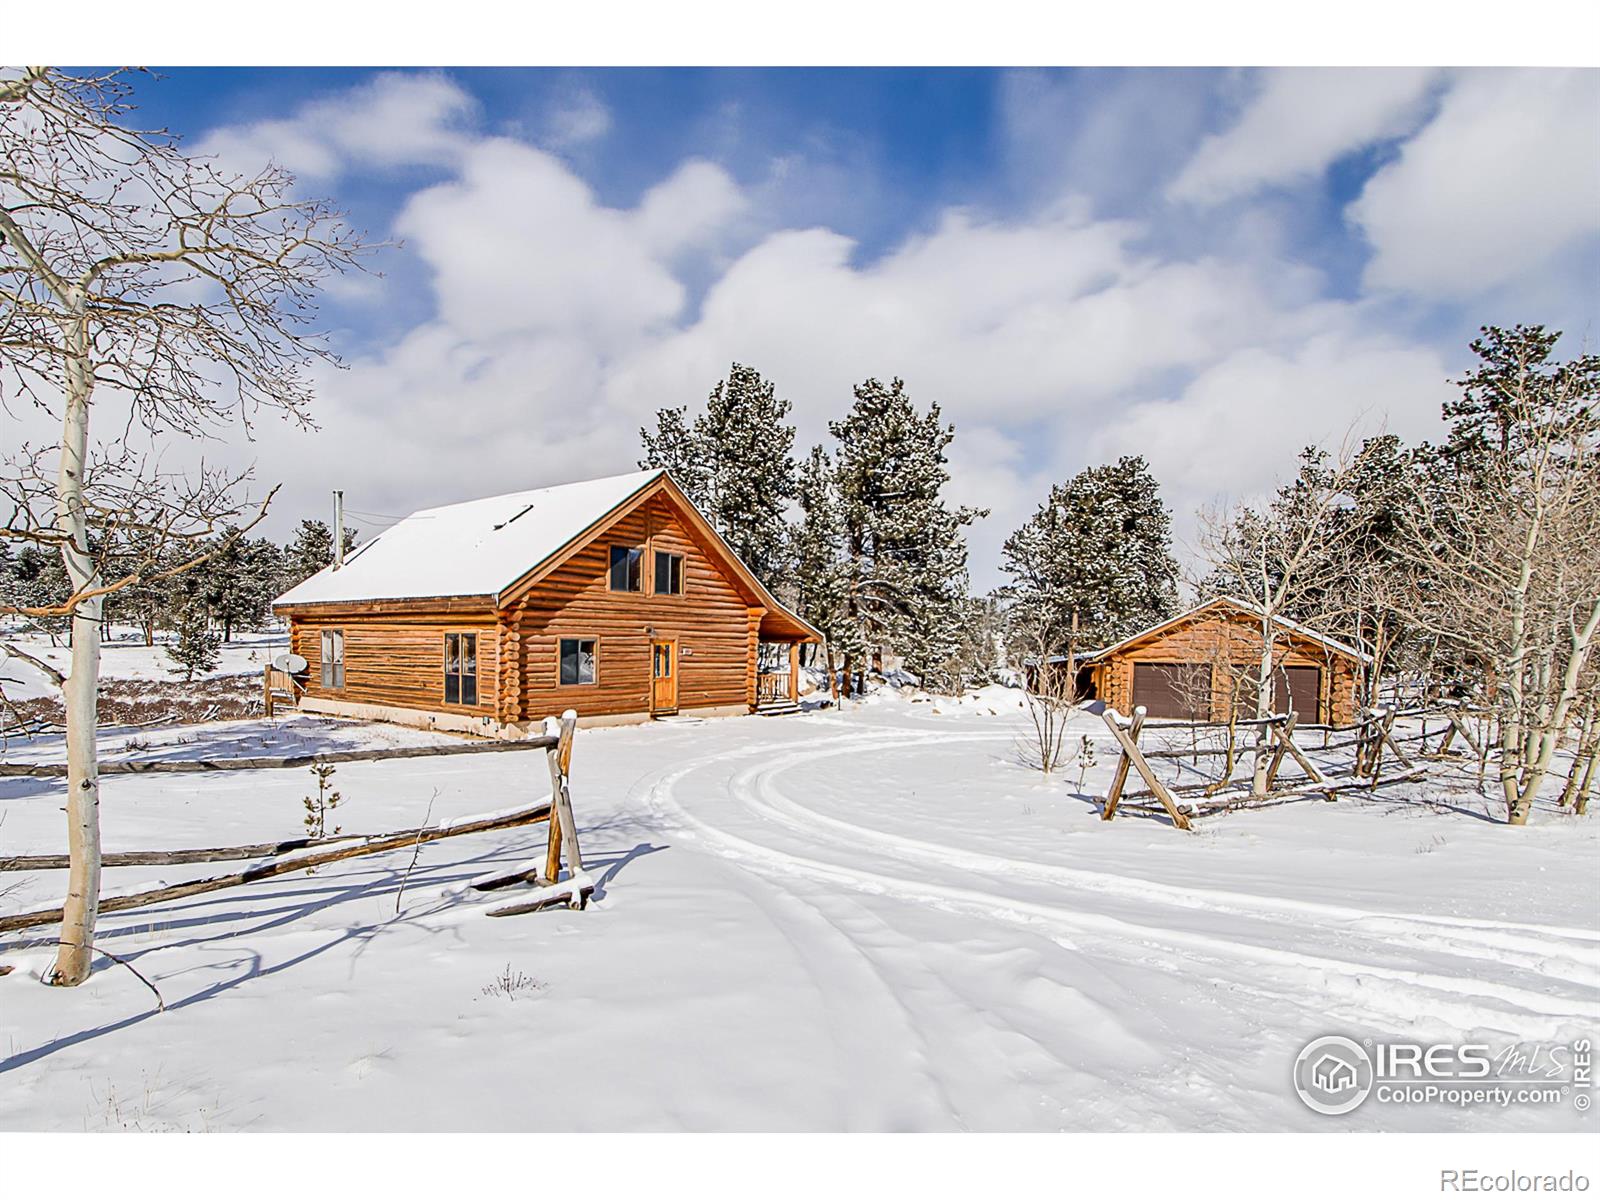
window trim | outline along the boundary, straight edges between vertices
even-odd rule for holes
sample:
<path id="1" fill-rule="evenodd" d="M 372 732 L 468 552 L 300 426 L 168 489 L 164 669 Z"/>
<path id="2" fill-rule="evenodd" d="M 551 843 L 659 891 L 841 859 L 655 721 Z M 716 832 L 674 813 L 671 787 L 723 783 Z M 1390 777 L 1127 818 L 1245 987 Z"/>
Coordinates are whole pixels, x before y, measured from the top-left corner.
<path id="1" fill-rule="evenodd" d="M 556 638 L 556 688 L 585 688 L 598 686 L 600 673 L 599 662 L 599 648 L 601 640 L 597 635 L 580 634 L 560 635 Z M 592 653 L 593 677 L 588 682 L 580 681 L 565 684 L 562 680 L 563 643 L 571 641 L 578 642 L 591 642 L 594 648 Z"/>
<path id="2" fill-rule="evenodd" d="M 346 683 L 346 640 L 344 627 L 319 627 L 319 686 L 328 690 L 344 690 Z M 331 638 L 337 638 L 337 657 L 331 659 L 327 652 Z M 333 680 L 329 682 L 330 668 L 332 668 Z"/>
<path id="3" fill-rule="evenodd" d="M 681 553 L 668 550 L 652 549 L 652 594 L 676 597 L 685 596 L 685 570 L 686 556 Z M 676 560 L 677 566 L 678 585 L 677 590 L 664 592 L 659 589 L 661 559 Z"/>
<path id="4" fill-rule="evenodd" d="M 607 591 L 622 594 L 645 594 L 644 567 L 645 545 L 620 542 L 608 543 L 608 560 L 606 576 Z M 619 588 L 614 585 L 616 562 L 616 553 L 619 549 L 637 554 L 637 588 Z"/>
<path id="5" fill-rule="evenodd" d="M 479 683 L 481 676 L 479 662 L 480 630 L 444 630 L 441 645 L 442 652 L 441 667 L 441 704 L 461 708 L 476 708 L 481 706 L 482 695 Z M 460 698 L 463 687 L 458 683 L 458 698 L 453 701 L 448 698 L 448 681 L 451 676 L 450 666 L 449 640 L 453 638 L 473 638 L 472 653 L 473 671 L 470 676 L 464 671 L 455 672 L 457 680 L 472 679 L 473 699 L 470 703 Z"/>

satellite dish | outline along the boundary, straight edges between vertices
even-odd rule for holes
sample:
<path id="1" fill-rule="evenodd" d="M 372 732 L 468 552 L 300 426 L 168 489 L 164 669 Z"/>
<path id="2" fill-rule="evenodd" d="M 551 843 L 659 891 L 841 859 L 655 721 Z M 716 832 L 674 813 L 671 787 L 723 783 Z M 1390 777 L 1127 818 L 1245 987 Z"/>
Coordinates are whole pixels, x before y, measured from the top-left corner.
<path id="1" fill-rule="evenodd" d="M 272 661 L 274 669 L 293 675 L 302 673 L 308 669 L 307 659 L 297 654 L 291 653 L 284 653 L 275 657 Z"/>

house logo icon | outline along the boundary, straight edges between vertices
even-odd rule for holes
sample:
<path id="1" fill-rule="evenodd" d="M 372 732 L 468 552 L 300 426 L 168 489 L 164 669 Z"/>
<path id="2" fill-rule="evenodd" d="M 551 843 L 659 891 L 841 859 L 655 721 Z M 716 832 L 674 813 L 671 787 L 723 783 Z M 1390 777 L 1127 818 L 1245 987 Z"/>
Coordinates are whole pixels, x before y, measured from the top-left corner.
<path id="1" fill-rule="evenodd" d="M 1344 1036 L 1330 1035 L 1315 1039 L 1302 1049 L 1295 1061 L 1293 1075 L 1295 1090 L 1305 1104 L 1314 1111 L 1326 1115 L 1343 1115 L 1360 1106 L 1371 1092 L 1375 1081 L 1374 1067 L 1368 1052 L 1358 1043 Z"/>
<path id="2" fill-rule="evenodd" d="M 1357 1072 L 1355 1066 L 1345 1060 L 1331 1053 L 1324 1053 L 1312 1066 L 1312 1081 L 1323 1090 L 1331 1094 L 1340 1094 L 1357 1087 Z"/>

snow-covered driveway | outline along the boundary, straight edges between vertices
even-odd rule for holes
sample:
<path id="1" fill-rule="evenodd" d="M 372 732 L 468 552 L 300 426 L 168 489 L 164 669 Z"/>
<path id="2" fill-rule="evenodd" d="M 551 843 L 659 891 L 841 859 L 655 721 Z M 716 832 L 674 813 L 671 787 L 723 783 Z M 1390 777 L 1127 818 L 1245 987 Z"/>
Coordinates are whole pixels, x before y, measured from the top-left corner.
<path id="1" fill-rule="evenodd" d="M 492 920 L 458 889 L 471 875 L 530 855 L 525 830 L 426 846 L 395 908 L 409 853 L 365 860 L 106 920 L 105 943 L 158 983 L 170 1011 L 152 1016 L 149 992 L 114 966 L 73 994 L 41 988 L 20 970 L 0 984 L 0 1127 L 375 1128 L 1098 1129 L 1585 1128 L 1571 1106 L 1491 1111 L 1369 1105 L 1344 1119 L 1320 1117 L 1301 1106 L 1288 1084 L 1294 1054 L 1320 1033 L 1536 1043 L 1594 1035 L 1600 1022 L 1600 953 L 1593 826 L 1542 813 L 1535 827 L 1515 832 L 1460 812 L 1381 801 L 1313 802 L 1207 820 L 1192 837 L 1149 819 L 1101 823 L 1076 791 L 1076 768 L 1047 783 L 1015 763 L 1020 716 L 999 691 L 958 707 L 888 701 L 840 715 L 674 722 L 580 733 L 573 779 L 578 821 L 602 888 L 589 911 Z M 118 779 L 108 791 L 107 842 L 114 849 L 212 843 L 295 833 L 298 772 L 249 772 L 233 778 Z M 346 828 L 376 829 L 503 806 L 537 790 L 537 755 L 342 765 Z M 1 792 L 0 849 L 55 849 L 58 799 Z M 3 903 L 6 910 L 52 900 L 60 878 L 42 878 Z M 1103 736 L 1086 791 L 1100 790 L 1114 758 Z M 49 957 L 36 950 L 0 955 L 38 971 Z M 148 883 L 145 870 L 111 872 L 111 887 Z"/>

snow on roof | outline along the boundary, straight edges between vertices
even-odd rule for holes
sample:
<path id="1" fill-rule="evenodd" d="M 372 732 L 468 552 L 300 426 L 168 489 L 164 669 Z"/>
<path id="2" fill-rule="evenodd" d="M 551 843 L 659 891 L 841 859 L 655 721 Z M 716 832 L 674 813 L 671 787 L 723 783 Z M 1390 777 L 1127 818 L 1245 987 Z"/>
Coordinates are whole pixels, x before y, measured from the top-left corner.
<path id="1" fill-rule="evenodd" d="M 349 553 L 341 569 L 326 568 L 276 599 L 283 605 L 497 595 L 603 517 L 666 473 L 656 469 L 479 499 L 415 512 Z"/>
<path id="2" fill-rule="evenodd" d="M 1227 604 L 1260 617 L 1264 610 L 1253 602 L 1230 596 L 1219 596 L 1206 601 L 1178 615 L 1144 629 L 1108 647 L 1078 656 L 1080 661 L 1088 661 L 1106 656 L 1163 631 L 1216 604 Z M 1321 644 L 1337 652 L 1367 663 L 1372 661 L 1371 655 L 1319 632 L 1301 623 L 1280 615 L 1272 619 L 1274 624 Z"/>

